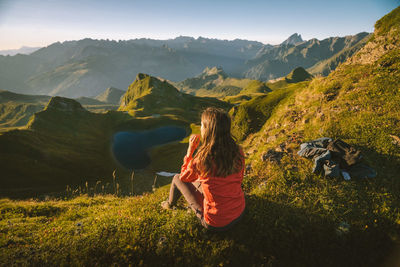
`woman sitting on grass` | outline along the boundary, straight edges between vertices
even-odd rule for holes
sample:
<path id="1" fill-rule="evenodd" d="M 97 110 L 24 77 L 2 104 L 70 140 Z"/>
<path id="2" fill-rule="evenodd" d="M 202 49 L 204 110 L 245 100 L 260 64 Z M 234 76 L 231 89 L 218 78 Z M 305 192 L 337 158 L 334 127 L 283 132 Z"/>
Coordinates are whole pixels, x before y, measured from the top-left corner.
<path id="1" fill-rule="evenodd" d="M 232 137 L 230 130 L 231 126 L 231 121 L 229 115 L 221 109 L 213 108 L 208 108 L 202 113 L 201 120 L 201 144 L 193 158 L 193 154 L 200 142 L 200 135 L 191 135 L 188 148 L 180 174 L 175 175 L 171 183 L 169 199 L 161 204 L 164 209 L 169 209 L 177 204 L 178 199 L 182 194 L 201 222 L 204 227 L 211 230 L 224 230 L 228 229 L 236 223 L 242 217 L 245 207 L 245 203 L 244 194 L 241 187 L 244 171 L 244 156 L 242 150 L 236 143 Z"/>

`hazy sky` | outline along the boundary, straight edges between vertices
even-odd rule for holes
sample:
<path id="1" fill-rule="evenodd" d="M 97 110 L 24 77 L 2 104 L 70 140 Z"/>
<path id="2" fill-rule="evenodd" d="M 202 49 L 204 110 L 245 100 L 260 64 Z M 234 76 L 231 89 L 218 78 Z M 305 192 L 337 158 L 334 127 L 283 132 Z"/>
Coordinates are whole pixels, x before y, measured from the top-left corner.
<path id="1" fill-rule="evenodd" d="M 74 40 L 85 38 L 125 40 L 144 37 L 158 39 L 165 39 L 174 38 L 181 35 L 196 37 L 201 36 L 210 38 L 227 39 L 231 40 L 236 38 L 260 41 L 264 43 L 278 44 L 297 31 L 304 39 L 316 38 L 321 39 L 333 36 L 343 36 L 363 31 L 372 32 L 375 21 L 396 7 L 400 5 L 400 0 L 316 0 L 300 1 L 279 0 L 273 1 L 263 0 L 144 0 L 140 1 L 132 0 L 119 1 L 97 0 L 0 0 L 0 50 L 18 48 L 22 46 L 45 46 L 57 41 Z"/>

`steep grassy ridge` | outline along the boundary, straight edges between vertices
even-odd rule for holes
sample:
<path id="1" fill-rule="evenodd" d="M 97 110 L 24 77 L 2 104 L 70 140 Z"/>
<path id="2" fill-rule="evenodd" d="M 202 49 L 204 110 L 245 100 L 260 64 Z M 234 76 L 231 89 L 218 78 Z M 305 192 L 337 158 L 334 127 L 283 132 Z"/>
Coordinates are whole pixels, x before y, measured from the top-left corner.
<path id="1" fill-rule="evenodd" d="M 0 90 L 0 131 L 4 131 L 11 128 L 23 126 L 28 122 L 30 118 L 34 113 L 39 111 L 43 109 L 51 97 L 47 96 L 41 95 L 28 95 L 18 94 L 4 90 Z"/>
<path id="2" fill-rule="evenodd" d="M 128 111 L 130 115 L 143 117 L 146 116 L 153 116 L 157 114 L 172 116 L 189 122 L 198 122 L 201 110 L 209 106 L 214 106 L 229 109 L 232 105 L 214 98 L 202 97 L 198 97 L 179 92 L 176 88 L 166 81 L 162 81 L 154 77 L 144 74 L 138 74 L 135 81 L 130 85 L 126 93 L 122 99 L 119 110 L 124 111 Z"/>
<path id="3" fill-rule="evenodd" d="M 258 132 L 264 124 L 270 117 L 274 111 L 274 110 L 279 109 L 289 96 L 303 88 L 307 87 L 312 76 L 304 68 L 300 67 L 295 69 L 285 77 L 273 82 L 266 83 L 266 85 L 261 82 L 252 83 L 252 91 L 260 85 L 273 91 L 267 94 L 258 94 L 254 93 L 249 95 L 240 95 L 225 100 L 241 104 L 235 107 L 229 112 L 233 118 L 232 125 L 232 134 L 241 141 L 245 139 L 249 134 Z M 253 98 L 245 98 L 242 96 L 253 96 Z"/>

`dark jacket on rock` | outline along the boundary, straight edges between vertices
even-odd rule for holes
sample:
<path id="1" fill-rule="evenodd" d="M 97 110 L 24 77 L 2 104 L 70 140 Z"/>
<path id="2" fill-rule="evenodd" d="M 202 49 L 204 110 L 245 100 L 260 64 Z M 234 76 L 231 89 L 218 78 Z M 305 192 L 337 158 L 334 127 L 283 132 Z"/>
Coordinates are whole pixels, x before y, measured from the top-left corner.
<path id="1" fill-rule="evenodd" d="M 324 137 L 308 142 L 300 144 L 300 150 L 298 151 L 298 155 L 306 158 L 313 158 L 314 164 L 312 172 L 317 173 L 324 172 L 324 175 L 328 177 L 337 178 L 341 177 L 341 172 L 348 172 L 352 178 L 373 178 L 377 175 L 375 170 L 364 164 L 360 163 L 362 157 L 361 152 L 350 145 L 339 139 L 335 140 L 327 137 Z"/>

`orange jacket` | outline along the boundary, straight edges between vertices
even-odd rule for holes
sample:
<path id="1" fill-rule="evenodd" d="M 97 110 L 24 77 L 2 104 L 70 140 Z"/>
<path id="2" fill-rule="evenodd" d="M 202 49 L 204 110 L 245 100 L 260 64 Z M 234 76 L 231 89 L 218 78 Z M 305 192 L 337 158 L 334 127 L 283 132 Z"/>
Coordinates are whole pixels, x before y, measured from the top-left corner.
<path id="1" fill-rule="evenodd" d="M 192 160 L 192 156 L 185 156 L 180 175 L 180 180 L 184 182 L 193 182 L 197 180 L 201 182 L 204 197 L 203 204 L 203 213 L 206 223 L 215 227 L 221 227 L 228 224 L 239 216 L 244 211 L 245 203 L 244 194 L 241 187 L 244 173 L 244 161 L 243 159 L 242 169 L 238 172 L 225 177 L 201 177 L 196 168 L 196 160 Z"/>

